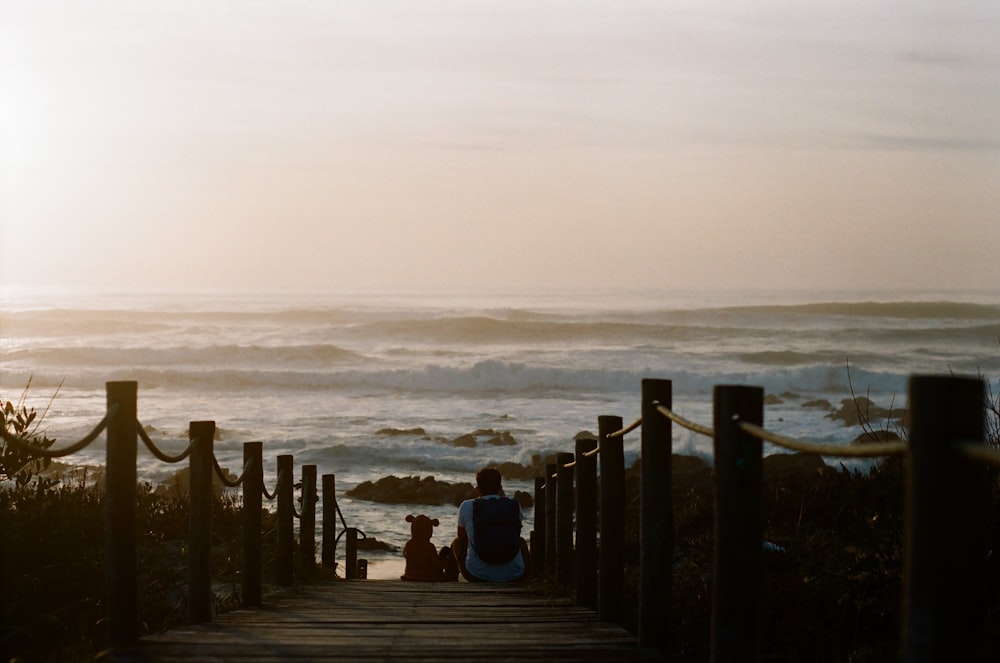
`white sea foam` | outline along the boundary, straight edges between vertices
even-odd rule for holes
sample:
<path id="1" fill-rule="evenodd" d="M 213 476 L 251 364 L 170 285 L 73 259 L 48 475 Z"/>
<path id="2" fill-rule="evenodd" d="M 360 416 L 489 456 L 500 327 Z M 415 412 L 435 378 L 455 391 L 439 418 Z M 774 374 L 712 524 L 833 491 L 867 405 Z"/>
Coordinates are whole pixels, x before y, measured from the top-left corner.
<path id="1" fill-rule="evenodd" d="M 341 490 L 391 473 L 470 481 L 476 468 L 487 462 L 529 462 L 534 454 L 571 449 L 575 433 L 596 428 L 597 415 L 616 414 L 628 421 L 638 417 L 641 380 L 650 376 L 674 380 L 674 409 L 694 421 L 711 421 L 711 389 L 718 384 L 756 384 L 784 402 L 767 407 L 766 424 L 785 434 L 826 442 L 848 441 L 858 434 L 803 403 L 824 398 L 836 406 L 854 390 L 881 405 L 904 407 L 907 376 L 913 373 L 981 373 L 995 380 L 1000 376 L 1000 294 L 980 293 L 950 297 L 914 294 L 892 300 L 872 295 L 817 299 L 801 294 L 594 293 L 572 296 L 545 293 L 531 296 L 233 297 L 3 301 L 0 311 L 0 397 L 13 400 L 31 378 L 30 402 L 41 409 L 57 384 L 65 381 L 47 421 L 49 435 L 68 441 L 86 433 L 102 415 L 105 381 L 136 380 L 139 384 L 139 417 L 161 444 L 176 451 L 184 447 L 189 420 L 214 419 L 221 429 L 216 451 L 221 463 L 235 471 L 242 465 L 242 441 L 264 440 L 268 481 L 273 481 L 273 456 L 294 453 L 297 463 L 316 463 L 321 473 L 335 473 Z M 401 546 L 407 537 L 405 513 L 427 511 L 451 524 L 452 507 L 382 506 L 345 500 L 341 508 L 368 534 Z M 508 431 L 517 443 L 511 446 L 454 447 L 449 441 L 482 427 Z M 674 442 L 677 450 L 710 456 L 710 441 L 680 430 Z M 175 471 L 141 451 L 139 475 L 155 482 Z M 76 457 L 81 463 L 103 463 L 103 448 L 100 442 Z M 381 428 L 418 428 L 427 435 L 379 436 Z M 626 437 L 627 459 L 638 457 L 638 433 Z M 453 536 L 452 526 L 441 527 L 438 544 Z"/>

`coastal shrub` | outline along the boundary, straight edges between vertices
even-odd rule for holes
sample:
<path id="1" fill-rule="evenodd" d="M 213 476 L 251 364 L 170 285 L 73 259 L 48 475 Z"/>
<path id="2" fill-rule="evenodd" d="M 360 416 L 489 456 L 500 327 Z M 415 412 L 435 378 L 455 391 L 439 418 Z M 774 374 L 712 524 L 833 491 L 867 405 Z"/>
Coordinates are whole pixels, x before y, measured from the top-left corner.
<path id="1" fill-rule="evenodd" d="M 4 599 L 0 604 L 0 660 L 61 661 L 87 660 L 107 646 L 104 552 L 104 491 L 84 476 L 64 483 L 36 482 L 24 488 L 10 487 L 0 490 L 0 557 L 3 561 L 0 576 Z M 187 571 L 188 501 L 157 495 L 150 483 L 137 485 L 137 556 L 140 633 L 151 633 L 184 624 L 187 617 Z M 217 612 L 238 606 L 242 556 L 242 510 L 239 498 L 227 495 L 213 501 L 213 534 L 212 569 Z M 265 537 L 264 561 L 274 556 L 274 547 Z M 265 527 L 271 527 L 272 518 L 265 519 Z"/>
<path id="2" fill-rule="evenodd" d="M 989 379 L 983 378 L 985 385 L 985 408 L 987 413 L 985 427 L 985 437 L 987 444 L 995 448 L 1000 448 L 1000 391 L 994 393 Z"/>
<path id="3" fill-rule="evenodd" d="M 857 441 L 909 440 L 908 420 L 908 412 L 904 409 L 894 408 L 895 398 L 888 409 L 876 408 L 868 397 L 856 394 L 850 372 L 849 362 L 846 369 L 851 398 L 845 400 L 845 408 L 849 403 L 853 405 L 853 421 L 862 427 L 863 432 Z M 996 449 L 1000 449 L 1000 391 L 994 392 L 991 380 L 980 372 L 978 376 L 984 384 L 984 441 L 987 446 Z M 1000 379 L 996 379 L 999 386 Z"/>
<path id="4" fill-rule="evenodd" d="M 0 661 L 70 661 L 89 660 L 107 647 L 106 598 L 104 553 L 105 503 L 102 471 L 65 467 L 0 440 L 0 585 L 4 596 L 0 604 Z M 184 469 L 166 485 L 156 487 L 143 481 L 137 485 L 136 520 L 137 531 L 138 615 L 140 634 L 157 632 L 185 624 L 188 612 L 188 564 L 189 508 Z M 241 604 L 243 520 L 242 499 L 221 490 L 221 483 L 213 477 L 212 526 L 212 582 L 216 613 L 235 608 Z M 3 430 L 38 448 L 49 448 L 55 443 L 39 428 L 58 390 L 41 413 L 26 404 L 29 383 L 16 401 L 0 401 Z M 274 574 L 276 553 L 274 513 L 262 511 L 262 562 L 265 585 Z M 306 565 L 295 555 L 295 577 L 320 580 L 335 578 L 334 572 Z"/>
<path id="5" fill-rule="evenodd" d="M 48 449 L 55 442 L 41 432 L 41 424 L 58 391 L 54 393 L 47 406 L 40 416 L 34 407 L 28 407 L 26 401 L 30 383 L 30 379 L 17 401 L 0 401 L 0 428 L 7 433 L 21 438 L 25 444 L 40 449 Z M 29 452 L 7 442 L 4 438 L 0 436 L 0 484 L 12 480 L 18 488 L 24 487 L 50 465 L 50 459 L 33 455 Z"/>
<path id="6" fill-rule="evenodd" d="M 764 538 L 781 549 L 762 552 L 761 587 L 761 656 L 764 661 L 837 661 L 880 662 L 899 659 L 904 521 L 904 477 L 902 460 L 895 456 L 877 464 L 869 471 L 832 466 L 798 474 L 784 472 L 764 479 Z M 675 526 L 675 551 L 672 576 L 670 661 L 702 661 L 710 659 L 710 633 L 713 549 L 713 497 L 709 475 L 697 469 L 694 459 L 675 456 L 673 487 Z M 995 548 L 988 551 L 983 586 L 988 651 L 1000 652 L 1000 559 Z M 631 549 L 627 553 L 625 627 L 635 632 L 637 627 L 638 575 L 638 539 L 626 536 Z M 1000 540 L 1000 484 L 995 471 L 989 470 L 989 519 L 985 539 L 995 546 Z M 627 531 L 638 530 L 638 510 L 627 510 Z M 638 481 L 626 482 L 630 504 L 637 497 Z M 629 470 L 631 476 L 638 474 L 638 465 Z"/>
<path id="7" fill-rule="evenodd" d="M 764 540 L 780 545 L 780 551 L 763 551 L 761 574 L 761 659 L 767 661 L 831 661 L 882 662 L 900 659 L 904 514 L 904 466 L 902 457 L 890 457 L 875 464 L 867 471 L 835 467 L 768 480 L 765 473 L 764 505 Z M 710 659 L 711 581 L 713 557 L 713 494 L 708 472 L 699 470 L 697 459 L 674 456 L 673 496 L 675 527 L 675 550 L 672 576 L 670 661 L 702 661 Z M 982 581 L 987 652 L 1000 652 L 1000 555 L 995 547 L 1000 541 L 1000 481 L 997 470 L 985 467 L 989 516 L 984 539 L 990 542 Z M 905 414 L 891 404 L 887 411 L 873 409 L 869 399 L 858 397 L 854 402 L 865 440 L 908 439 Z M 986 444 L 1000 448 L 1000 400 L 984 377 L 986 414 Z M 637 567 L 625 574 L 630 607 L 638 601 Z M 626 610 L 626 627 L 634 631 L 638 625 L 634 611 Z M 638 480 L 627 482 L 630 500 L 637 498 Z M 630 527 L 638 528 L 637 514 L 629 510 Z M 625 558 L 637 565 L 637 550 Z"/>

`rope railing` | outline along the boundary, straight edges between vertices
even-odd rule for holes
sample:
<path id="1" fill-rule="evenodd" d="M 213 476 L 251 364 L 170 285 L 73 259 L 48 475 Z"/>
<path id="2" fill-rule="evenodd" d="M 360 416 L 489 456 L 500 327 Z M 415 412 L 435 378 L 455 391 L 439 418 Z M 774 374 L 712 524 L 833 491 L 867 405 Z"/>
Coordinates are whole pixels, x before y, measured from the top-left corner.
<path id="1" fill-rule="evenodd" d="M 246 479 L 249 471 L 254 463 L 252 459 L 248 460 L 244 465 L 242 473 L 235 479 L 229 479 L 220 465 L 217 459 L 213 453 L 212 459 L 214 470 L 221 483 L 230 488 L 236 488 L 242 485 Z"/>
<path id="2" fill-rule="evenodd" d="M 266 487 L 262 482 L 261 486 L 262 496 L 269 501 L 273 501 L 276 499 L 278 492 L 278 486 L 280 485 L 282 472 L 279 472 L 277 479 L 275 488 L 273 493 L 269 493 Z"/>
<path id="3" fill-rule="evenodd" d="M 601 450 L 600 445 L 591 450 L 583 453 L 580 455 L 585 458 L 590 458 L 599 454 Z M 577 464 L 578 461 L 574 460 L 567 463 L 556 465 L 557 468 L 574 468 Z M 558 474 L 554 473 L 550 476 L 553 478 L 557 478 Z M 541 489 L 544 490 L 544 485 Z"/>
<path id="4" fill-rule="evenodd" d="M 615 543 L 624 541 L 625 486 L 621 437 L 642 426 L 640 500 L 641 575 L 639 641 L 646 646 L 661 646 L 668 617 L 666 607 L 656 603 L 668 592 L 672 554 L 670 452 L 669 423 L 649 413 L 654 412 L 695 433 L 715 438 L 716 503 L 718 531 L 727 537 L 715 562 L 715 603 L 727 605 L 713 633 L 742 633 L 739 642 L 754 643 L 749 617 L 755 613 L 756 591 L 744 591 L 740 578 L 750 578 L 759 570 L 741 565 L 760 550 L 759 526 L 744 526 L 759 520 L 762 441 L 797 451 L 825 456 L 870 457 L 907 454 L 911 465 L 908 519 L 925 524 L 934 510 L 934 522 L 948 529 L 946 534 L 926 526 L 915 527 L 905 550 L 913 572 L 905 578 L 907 588 L 945 573 L 962 575 L 953 583 L 972 587 L 981 578 L 972 572 L 981 549 L 967 544 L 935 547 L 916 535 L 951 539 L 973 529 L 977 520 L 966 513 L 986 507 L 973 491 L 979 479 L 971 462 L 1000 466 L 1000 450 L 985 446 L 975 431 L 982 423 L 982 383 L 971 379 L 920 377 L 911 380 L 912 434 L 909 443 L 900 441 L 853 444 L 822 444 L 780 435 L 763 428 L 763 389 L 758 387 L 719 387 L 713 428 L 697 425 L 672 411 L 669 380 L 643 380 L 643 416 L 624 428 L 620 417 L 601 417 L 599 439 L 577 440 L 576 454 L 559 453 L 544 478 L 536 477 L 536 504 L 544 504 L 534 522 L 544 524 L 545 567 L 555 569 L 561 585 L 586 568 L 590 576 L 577 588 L 594 585 L 593 504 L 582 506 L 598 489 L 592 457 L 601 454 L 600 616 L 615 615 L 621 598 L 611 595 L 625 582 L 613 573 L 625 567 Z M 233 481 L 225 475 L 212 449 L 215 422 L 192 422 L 190 445 L 179 455 L 165 454 L 149 437 L 135 415 L 136 383 L 108 383 L 108 409 L 96 428 L 80 441 L 60 450 L 42 448 L 4 430 L 0 432 L 11 447 L 35 456 L 53 458 L 70 455 L 86 447 L 106 430 L 108 435 L 108 495 L 116 494 L 114 519 L 134 508 L 136 436 L 162 461 L 172 463 L 192 459 L 192 522 L 195 514 L 194 485 L 211 486 L 205 479 L 213 470 L 227 487 L 244 486 L 244 512 L 260 514 L 260 497 L 278 501 L 278 553 L 291 560 L 293 515 L 301 520 L 300 541 L 313 538 L 305 530 L 309 510 L 316 505 L 315 476 L 302 483 L 301 513 L 295 506 L 291 455 L 278 456 L 277 486 L 272 495 L 263 484 L 259 441 L 255 457 L 246 457 L 242 475 Z M 135 531 L 109 530 L 107 549 L 110 642 L 114 646 L 137 638 L 134 556 L 121 551 L 135 547 Z M 921 625 L 930 619 L 943 620 L 942 633 L 958 634 L 962 604 L 931 616 L 923 596 L 932 596 L 926 587 L 908 592 L 908 619 L 903 632 L 916 634 L 906 648 L 922 652 Z M 365 532 L 348 526 L 338 502 L 323 510 L 339 518 L 349 544 Z M 348 558 L 348 577 L 357 572 L 356 549 Z M 259 545 L 260 522 L 245 529 Z M 210 619 L 210 585 L 205 582 L 203 599 Z M 912 495 L 933 495 L 916 501 Z M 740 660 L 753 660 L 750 652 Z"/>
<path id="5" fill-rule="evenodd" d="M 643 418 L 639 417 L 629 425 L 621 429 L 611 433 L 606 436 L 610 438 L 615 437 L 621 437 L 635 430 L 641 426 Z"/>
<path id="6" fill-rule="evenodd" d="M 192 449 L 197 443 L 197 438 L 192 439 L 184 450 L 178 455 L 172 456 L 161 450 L 151 439 L 146 432 L 143 425 L 137 419 L 137 432 L 139 437 L 150 452 L 158 459 L 163 462 L 170 464 L 179 462 L 189 457 Z"/>
<path id="7" fill-rule="evenodd" d="M 613 432 L 607 435 L 608 438 L 614 438 L 621 437 L 635 430 L 641 426 L 642 421 L 641 416 L 628 426 Z M 601 452 L 601 448 L 599 445 L 591 450 L 581 454 L 582 457 L 589 458 L 597 455 Z M 576 465 L 576 460 L 570 463 L 562 466 L 568 468 Z"/>
<path id="8" fill-rule="evenodd" d="M 108 409 L 105 415 L 91 432 L 77 442 L 67 447 L 56 450 L 34 446 L 25 440 L 4 430 L 2 432 L 3 439 L 9 444 L 23 453 L 44 458 L 59 458 L 73 454 L 89 446 L 106 428 L 119 409 L 118 404 L 112 404 Z"/>
<path id="9" fill-rule="evenodd" d="M 716 434 L 713 428 L 701 425 L 693 422 L 681 416 L 659 403 L 654 401 L 653 405 L 657 412 L 673 422 L 686 429 L 698 434 L 709 437 L 712 437 Z"/>
<path id="10" fill-rule="evenodd" d="M 292 515 L 297 519 L 302 520 L 302 514 L 295 506 L 295 499 L 291 503 Z M 302 488 L 302 483 L 294 485 L 293 488 L 294 490 L 298 490 Z M 301 501 L 305 498 L 304 494 L 300 499 Z"/>
<path id="11" fill-rule="evenodd" d="M 607 438 L 614 438 L 621 437 L 639 428 L 643 422 L 641 416 L 627 426 L 608 434 Z M 598 455 L 601 451 L 600 445 L 591 450 L 583 453 L 582 452 L 581 456 L 588 458 Z M 578 462 L 576 460 L 558 466 L 565 468 L 574 468 Z M 551 477 L 556 478 L 555 473 Z"/>
<path id="12" fill-rule="evenodd" d="M 619 485 L 618 467 L 602 462 L 613 450 L 611 442 L 642 422 L 640 509 L 639 643 L 666 651 L 670 612 L 660 598 L 669 594 L 673 561 L 671 435 L 669 422 L 712 439 L 714 459 L 714 514 L 716 541 L 713 563 L 712 618 L 712 656 L 753 661 L 759 637 L 760 561 L 765 520 L 762 493 L 765 466 L 764 441 L 791 451 L 831 457 L 871 458 L 906 455 L 905 494 L 908 533 L 904 540 L 903 591 L 906 598 L 902 632 L 908 661 L 951 657 L 954 646 L 975 652 L 976 639 L 962 640 L 978 617 L 975 594 L 982 585 L 984 559 L 989 556 L 979 537 L 988 503 L 981 465 L 1000 467 L 1000 448 L 984 443 L 983 380 L 950 376 L 911 376 L 909 440 L 819 443 L 782 435 L 763 428 L 764 392 L 762 387 L 718 385 L 713 393 L 713 427 L 698 425 L 672 411 L 670 380 L 643 380 L 643 421 L 621 429 L 621 417 L 599 417 L 601 448 L 577 442 L 576 455 L 561 453 L 535 481 L 536 504 L 546 505 L 536 512 L 536 532 L 532 532 L 532 555 L 537 549 L 544 559 L 544 573 L 565 586 L 573 574 L 578 604 L 587 606 L 584 590 L 598 582 L 600 617 L 620 615 L 619 581 L 611 575 L 621 564 L 620 552 L 611 548 L 624 535 L 609 528 L 623 520 L 624 506 L 617 499 L 605 501 L 605 488 Z M 596 576 L 592 558 L 580 565 L 580 550 L 591 551 L 593 534 L 589 524 L 594 504 L 582 506 L 581 495 L 594 491 L 588 459 L 601 452 L 600 569 Z M 946 576 L 952 580 L 946 588 L 935 579 Z M 927 638 L 929 623 L 938 635 Z"/>
<path id="13" fill-rule="evenodd" d="M 597 576 L 598 558 L 598 500 L 611 500 L 620 491 L 623 506 L 625 480 L 621 433 L 615 438 L 609 437 L 609 431 L 623 427 L 620 418 L 615 417 L 613 422 L 599 421 L 598 436 L 576 436 L 574 452 L 557 452 L 552 462 L 546 463 L 544 476 L 535 477 L 535 529 L 531 534 L 531 563 L 533 575 L 551 575 L 560 585 L 567 586 L 576 579 L 576 604 L 597 611 L 599 590 Z M 607 565 L 608 552 L 624 542 L 624 536 L 619 537 L 613 532 L 615 523 L 625 523 L 621 517 L 607 517 L 607 511 L 601 536 Z M 599 489 L 596 457 L 600 453 L 603 481 Z M 609 571 L 604 575 L 605 581 L 614 574 Z M 624 569 L 623 563 L 614 565 Z"/>
<path id="14" fill-rule="evenodd" d="M 952 444 L 952 448 L 967 459 L 996 467 L 1000 467 L 1000 449 L 985 446 L 981 442 L 965 441 L 957 441 Z"/>
<path id="15" fill-rule="evenodd" d="M 844 445 L 819 443 L 804 441 L 774 433 L 754 424 L 747 422 L 737 421 L 739 428 L 748 434 L 787 449 L 800 452 L 826 456 L 851 457 L 859 458 L 864 457 L 879 457 L 896 455 L 904 453 L 908 448 L 905 442 L 882 442 Z"/>
<path id="16" fill-rule="evenodd" d="M 289 587 L 293 584 L 294 518 L 299 519 L 299 554 L 309 569 L 316 563 L 315 530 L 316 507 L 319 500 L 315 465 L 303 465 L 303 483 L 292 486 L 293 456 L 278 455 L 277 485 L 272 494 L 263 483 L 262 442 L 245 442 L 243 472 L 236 478 L 222 468 L 214 449 L 215 421 L 190 421 L 189 441 L 181 453 L 169 453 L 150 437 L 137 415 L 138 385 L 135 381 L 107 382 L 108 405 L 102 419 L 90 433 L 69 446 L 54 450 L 49 439 L 28 434 L 15 435 L 0 425 L 0 434 L 10 450 L 34 458 L 61 458 L 81 451 L 106 432 L 105 512 L 105 541 L 108 639 L 112 649 L 135 642 L 139 638 L 138 575 L 135 552 L 137 541 L 135 518 L 137 477 L 136 446 L 140 439 L 151 454 L 161 462 L 172 464 L 190 460 L 189 492 L 190 526 L 188 537 L 188 617 L 190 624 L 212 620 L 213 610 L 211 563 L 212 473 L 228 488 L 243 488 L 243 575 L 242 602 L 244 606 L 261 605 L 261 580 L 262 496 L 276 503 L 276 584 Z M 366 561 L 357 559 L 356 536 L 368 537 L 361 529 L 349 528 L 339 506 L 328 508 L 331 516 L 335 511 L 348 534 L 348 578 L 357 577 L 361 569 L 367 569 Z M 336 501 L 333 475 L 324 475 L 323 498 Z M 336 567 L 333 555 L 335 544 L 328 547 L 324 529 L 323 566 Z M 296 508 L 295 489 L 301 489 L 301 508 Z M 334 543 L 335 520 L 329 528 Z"/>

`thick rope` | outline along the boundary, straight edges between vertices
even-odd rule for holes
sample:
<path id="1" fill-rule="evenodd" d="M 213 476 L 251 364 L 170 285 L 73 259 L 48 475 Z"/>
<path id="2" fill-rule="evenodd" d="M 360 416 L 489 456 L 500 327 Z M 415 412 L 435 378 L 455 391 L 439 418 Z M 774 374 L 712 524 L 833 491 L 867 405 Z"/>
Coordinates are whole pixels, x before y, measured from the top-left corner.
<path id="1" fill-rule="evenodd" d="M 641 416 L 629 425 L 617 431 L 611 433 L 606 436 L 610 438 L 615 437 L 621 437 L 633 431 L 639 427 L 642 423 Z"/>
<path id="2" fill-rule="evenodd" d="M 851 457 L 875 457 L 896 455 L 904 453 L 907 448 L 906 442 L 893 442 L 841 445 L 807 442 L 779 435 L 769 431 L 759 426 L 746 422 L 739 422 L 738 425 L 742 431 L 760 439 L 794 451 L 809 453 L 826 456 Z"/>
<path id="3" fill-rule="evenodd" d="M 301 519 L 301 512 L 295 508 L 295 501 L 293 498 L 292 503 L 292 508 L 293 516 L 297 519 Z M 301 484 L 298 486 L 293 487 L 293 490 L 301 487 Z M 303 502 L 305 497 L 303 494 Z"/>
<path id="4" fill-rule="evenodd" d="M 212 459 L 215 472 L 220 481 L 226 486 L 232 488 L 239 487 L 245 480 L 248 474 L 248 470 L 253 466 L 253 459 L 248 459 L 240 476 L 236 480 L 231 480 L 227 478 L 218 461 L 218 460 L 213 453 Z"/>
<path id="5" fill-rule="evenodd" d="M 3 439 L 10 445 L 22 452 L 34 456 L 46 458 L 57 458 L 67 456 L 77 452 L 85 448 L 95 440 L 106 428 L 111 419 L 117 412 L 120 407 L 116 404 L 112 404 L 104 417 L 89 434 L 77 442 L 65 448 L 57 450 L 39 448 L 16 436 L 12 435 L 5 430 L 1 431 Z"/>
<path id="6" fill-rule="evenodd" d="M 703 426 L 690 421 L 673 412 L 673 411 L 658 403 L 654 403 L 658 412 L 680 426 L 698 434 L 710 437 L 714 437 L 714 429 L 709 427 Z"/>
<path id="7" fill-rule="evenodd" d="M 600 448 L 599 446 L 594 449 L 587 452 L 582 453 L 581 456 L 586 457 L 592 457 L 600 452 Z M 572 461 L 558 467 L 565 468 L 574 468 L 577 464 L 577 460 Z M 556 473 L 551 475 L 551 478 L 558 478 L 558 473 Z M 544 489 L 544 486 L 541 487 Z"/>
<path id="8" fill-rule="evenodd" d="M 954 450 L 969 459 L 982 463 L 1000 467 L 1000 449 L 986 446 L 981 443 L 973 442 L 957 442 L 953 444 Z"/>
<path id="9" fill-rule="evenodd" d="M 193 447 L 197 443 L 197 438 L 191 440 L 183 452 L 176 456 L 170 456 L 157 447 L 153 441 L 149 437 L 141 423 L 137 421 L 138 431 L 139 436 L 147 448 L 157 459 L 170 464 L 179 462 L 187 458 L 190 454 Z"/>
<path id="10" fill-rule="evenodd" d="M 606 438 L 622 437 L 640 427 L 642 423 L 641 416 L 628 426 L 614 432 L 607 434 Z M 583 453 L 582 456 L 587 458 L 595 456 L 601 452 L 600 445 L 591 450 Z M 565 467 L 569 467 L 572 465 L 568 465 Z"/>
<path id="11" fill-rule="evenodd" d="M 273 494 L 268 492 L 265 485 L 261 486 L 263 495 L 268 501 L 272 501 L 276 499 L 278 492 L 278 488 L 281 483 L 281 478 L 283 474 L 283 471 L 279 471 L 276 486 Z"/>

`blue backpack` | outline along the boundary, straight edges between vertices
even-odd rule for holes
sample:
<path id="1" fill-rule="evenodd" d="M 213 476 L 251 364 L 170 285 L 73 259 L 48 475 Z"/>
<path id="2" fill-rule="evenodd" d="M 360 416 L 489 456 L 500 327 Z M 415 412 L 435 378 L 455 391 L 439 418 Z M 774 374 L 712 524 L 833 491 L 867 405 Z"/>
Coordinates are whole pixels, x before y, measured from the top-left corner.
<path id="1" fill-rule="evenodd" d="M 492 564 L 502 564 L 511 561 L 520 550 L 520 540 L 521 524 L 519 503 L 513 498 L 501 497 L 497 499 L 478 498 L 473 501 L 473 535 L 472 546 L 478 556 L 482 561 Z"/>

